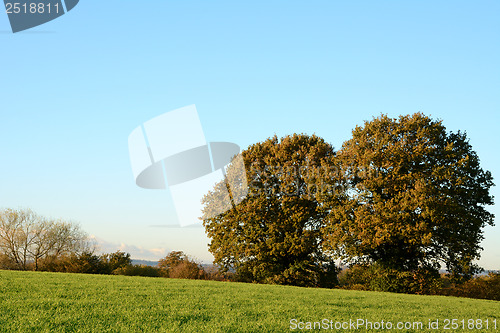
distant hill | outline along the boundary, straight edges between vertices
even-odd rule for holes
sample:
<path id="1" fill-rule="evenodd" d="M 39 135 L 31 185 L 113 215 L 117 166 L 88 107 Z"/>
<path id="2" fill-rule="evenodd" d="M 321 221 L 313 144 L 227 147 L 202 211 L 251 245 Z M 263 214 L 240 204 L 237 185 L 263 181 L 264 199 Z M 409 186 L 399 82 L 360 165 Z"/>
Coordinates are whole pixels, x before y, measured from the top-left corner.
<path id="1" fill-rule="evenodd" d="M 157 266 L 158 262 L 159 261 L 144 260 L 136 259 L 132 259 L 132 264 L 135 265 L 141 265 L 154 266 L 152 267 Z"/>
<path id="2" fill-rule="evenodd" d="M 132 259 L 132 264 L 135 265 L 142 265 L 153 266 L 153 267 L 158 265 L 158 261 L 146 260 L 136 259 Z M 201 263 L 201 266 L 206 269 L 214 269 L 217 267 L 210 263 Z"/>

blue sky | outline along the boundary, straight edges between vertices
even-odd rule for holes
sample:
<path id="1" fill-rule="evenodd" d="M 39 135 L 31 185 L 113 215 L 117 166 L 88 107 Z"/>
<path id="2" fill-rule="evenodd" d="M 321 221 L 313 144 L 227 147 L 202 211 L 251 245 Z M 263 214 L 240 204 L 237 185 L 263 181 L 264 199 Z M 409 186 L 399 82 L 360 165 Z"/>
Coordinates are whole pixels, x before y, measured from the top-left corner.
<path id="1" fill-rule="evenodd" d="M 125 249 L 137 258 L 157 259 L 170 250 L 182 250 L 204 261 L 211 260 L 203 228 L 158 228 L 151 225 L 175 224 L 175 210 L 168 192 L 141 189 L 135 185 L 129 161 L 127 139 L 132 130 L 149 119 L 182 106 L 196 104 L 207 141 L 230 141 L 245 147 L 275 134 L 315 133 L 339 148 L 355 126 L 383 113 L 393 116 L 418 112 L 442 119 L 448 130 L 465 130 L 485 169 L 490 170 L 498 183 L 500 178 L 500 160 L 498 156 L 500 113 L 500 3 L 496 1 L 270 1 L 117 1 L 82 1 L 71 12 L 53 21 L 25 32 L 12 35 L 6 13 L 0 14 L 0 122 L 0 207 L 29 207 L 44 215 L 69 219 L 80 222 L 84 230 L 98 238 L 105 250 Z M 485 228 L 484 252 L 480 264 L 489 269 L 500 269 L 500 226 Z M 500 216 L 497 204 L 489 210 Z M 492 192 L 498 199 L 500 191 L 495 187 Z"/>

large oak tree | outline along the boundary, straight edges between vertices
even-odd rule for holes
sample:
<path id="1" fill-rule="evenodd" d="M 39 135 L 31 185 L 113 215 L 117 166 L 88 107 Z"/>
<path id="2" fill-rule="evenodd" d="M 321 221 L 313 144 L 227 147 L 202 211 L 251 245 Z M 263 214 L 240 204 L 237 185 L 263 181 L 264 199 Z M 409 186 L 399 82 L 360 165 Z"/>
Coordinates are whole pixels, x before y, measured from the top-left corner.
<path id="1" fill-rule="evenodd" d="M 480 168 L 479 157 L 471 146 L 464 132 L 448 132 L 441 122 L 418 113 L 394 119 L 384 115 L 353 129 L 352 138 L 343 144 L 336 157 L 349 190 L 344 193 L 342 205 L 332 205 L 325 234 L 325 245 L 339 257 L 350 263 L 363 261 L 376 262 L 384 266 L 401 270 L 412 270 L 420 268 L 438 269 L 442 264 L 456 276 L 469 277 L 480 269 L 472 262 L 479 258 L 484 225 L 493 225 L 494 216 L 484 208 L 494 203 L 488 189 L 493 185 L 491 173 Z"/>
<path id="2" fill-rule="evenodd" d="M 239 197 L 235 200 L 238 204 L 228 211 L 213 217 L 213 211 L 218 212 L 228 187 L 225 181 L 220 182 L 204 198 L 204 216 L 204 225 L 211 242 L 208 248 L 215 258 L 215 263 L 225 270 L 235 270 L 241 280 L 254 282 L 288 284 L 307 286 L 330 286 L 335 283 L 337 270 L 331 259 L 325 255 L 321 246 L 321 232 L 328 209 L 319 202 L 319 197 L 331 197 L 335 191 L 332 168 L 334 154 L 333 147 L 317 136 L 299 135 L 295 134 L 279 139 L 275 136 L 252 146 L 242 152 L 248 186 L 248 195 L 243 199 Z M 235 183 L 245 187 L 247 183 L 241 179 L 238 170 L 230 165 L 227 171 L 227 177 L 233 188 L 233 197 L 246 191 L 234 190 Z M 330 175 L 329 180 L 325 182 L 325 176 Z"/>

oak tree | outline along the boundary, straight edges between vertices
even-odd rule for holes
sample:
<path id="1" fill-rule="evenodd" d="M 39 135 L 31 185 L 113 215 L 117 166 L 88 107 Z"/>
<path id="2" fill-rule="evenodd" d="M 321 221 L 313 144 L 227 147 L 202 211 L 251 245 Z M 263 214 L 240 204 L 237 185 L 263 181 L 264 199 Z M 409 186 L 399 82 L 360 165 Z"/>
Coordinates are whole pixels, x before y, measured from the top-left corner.
<path id="1" fill-rule="evenodd" d="M 331 258 L 326 255 L 321 246 L 321 231 L 328 208 L 321 204 L 318 198 L 325 196 L 331 197 L 335 191 L 335 183 L 332 176 L 328 181 L 321 181 L 327 175 L 332 174 L 332 163 L 334 156 L 333 147 L 322 139 L 314 135 L 296 134 L 279 139 L 275 136 L 257 144 L 252 145 L 241 153 L 245 172 L 242 176 L 236 160 L 226 169 L 227 179 L 217 184 L 203 199 L 204 207 L 203 223 L 210 240 L 209 249 L 215 258 L 214 263 L 220 266 L 223 271 L 235 271 L 239 279 L 243 281 L 311 286 L 331 286 L 335 283 L 337 270 Z M 233 208 L 220 214 L 214 216 L 213 211 L 220 213 L 224 195 L 230 188 L 233 200 Z M 234 184 L 248 189 L 248 193 Z M 247 193 L 244 198 L 240 193 Z"/>
<path id="2" fill-rule="evenodd" d="M 443 265 L 456 276 L 468 278 L 480 269 L 473 261 L 479 258 L 484 225 L 493 225 L 493 215 L 484 208 L 494 203 L 488 189 L 493 185 L 491 173 L 480 168 L 478 155 L 472 148 L 464 132 L 447 132 L 441 121 L 434 120 L 420 113 L 394 119 L 384 115 L 355 128 L 352 133 L 352 138 L 344 143 L 336 157 L 348 189 L 342 197 L 342 205 L 333 205 L 328 217 L 328 225 L 325 229 L 325 245 L 346 262 L 376 262 L 386 267 L 402 270 L 413 270 L 421 268 L 438 269 Z"/>

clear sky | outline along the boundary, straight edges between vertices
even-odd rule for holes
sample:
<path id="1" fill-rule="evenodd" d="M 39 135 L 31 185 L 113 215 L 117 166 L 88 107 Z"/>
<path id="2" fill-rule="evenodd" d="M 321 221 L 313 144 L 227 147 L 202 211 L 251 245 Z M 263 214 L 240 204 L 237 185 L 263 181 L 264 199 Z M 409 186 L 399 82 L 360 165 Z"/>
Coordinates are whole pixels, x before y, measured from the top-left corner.
<path id="1" fill-rule="evenodd" d="M 383 113 L 394 117 L 419 111 L 443 121 L 448 130 L 465 130 L 485 169 L 492 171 L 496 183 L 500 183 L 499 133 L 500 113 L 500 1 L 159 1 L 81 0 L 78 6 L 62 17 L 28 31 L 12 34 L 6 13 L 0 13 L 0 207 L 28 207 L 43 215 L 74 220 L 98 239 L 104 251 L 127 250 L 135 258 L 158 259 L 170 250 L 181 250 L 204 261 L 211 261 L 203 228 L 173 228 L 156 226 L 177 224 L 175 211 L 168 191 L 141 189 L 134 184 L 126 141 L 132 130 L 146 121 L 167 111 L 192 104 L 196 105 L 208 141 L 230 141 L 245 147 L 275 134 L 315 133 L 339 148 L 354 127 Z M 485 228 L 484 250 L 480 264 L 487 269 L 500 269 L 500 226 Z M 498 204 L 488 209 L 499 216 Z M 499 188 L 495 187 L 492 193 L 500 199 Z"/>

